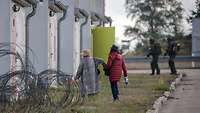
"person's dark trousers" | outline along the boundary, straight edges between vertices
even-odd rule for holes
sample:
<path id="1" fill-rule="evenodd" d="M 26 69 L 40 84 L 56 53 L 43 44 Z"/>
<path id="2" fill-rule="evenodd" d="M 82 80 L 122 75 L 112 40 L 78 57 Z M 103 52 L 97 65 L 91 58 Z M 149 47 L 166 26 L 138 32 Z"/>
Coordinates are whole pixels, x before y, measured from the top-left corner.
<path id="1" fill-rule="evenodd" d="M 110 81 L 111 87 L 113 98 L 113 100 L 118 100 L 119 99 L 118 94 L 119 96 L 118 84 L 117 86 L 117 81 Z"/>
<path id="2" fill-rule="evenodd" d="M 151 67 L 152 73 L 150 74 L 155 74 L 155 70 L 154 63 L 155 62 L 151 61 Z"/>
<path id="3" fill-rule="evenodd" d="M 170 69 L 172 74 L 176 74 L 177 73 L 174 61 L 175 60 L 175 56 L 169 56 L 169 63 L 168 61 Z"/>
<path id="4" fill-rule="evenodd" d="M 156 56 L 153 56 L 151 63 L 151 67 L 152 73 L 150 74 L 155 74 L 155 69 L 158 75 L 159 73 L 160 75 L 160 71 L 158 63 L 158 58 L 160 57 Z"/>

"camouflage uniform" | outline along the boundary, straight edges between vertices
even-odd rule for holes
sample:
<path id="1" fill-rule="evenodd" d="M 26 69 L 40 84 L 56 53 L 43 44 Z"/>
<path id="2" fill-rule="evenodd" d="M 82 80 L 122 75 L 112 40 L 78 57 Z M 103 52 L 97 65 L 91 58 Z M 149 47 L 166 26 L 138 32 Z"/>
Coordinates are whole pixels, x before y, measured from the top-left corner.
<path id="1" fill-rule="evenodd" d="M 155 73 L 155 69 L 158 75 L 159 73 L 160 75 L 160 69 L 158 63 L 160 53 L 161 55 L 160 45 L 159 44 L 154 42 L 154 40 L 150 39 L 150 44 L 149 53 L 148 51 L 147 57 L 148 57 L 152 56 L 151 67 L 152 72 L 151 75 L 154 75 Z"/>
<path id="2" fill-rule="evenodd" d="M 168 39 L 168 46 L 166 50 L 166 53 L 164 54 L 165 56 L 168 55 L 169 57 L 168 63 L 171 71 L 171 74 L 177 74 L 176 67 L 175 66 L 175 62 L 174 62 L 177 52 L 177 43 L 172 39 L 168 38 L 167 41 Z"/>

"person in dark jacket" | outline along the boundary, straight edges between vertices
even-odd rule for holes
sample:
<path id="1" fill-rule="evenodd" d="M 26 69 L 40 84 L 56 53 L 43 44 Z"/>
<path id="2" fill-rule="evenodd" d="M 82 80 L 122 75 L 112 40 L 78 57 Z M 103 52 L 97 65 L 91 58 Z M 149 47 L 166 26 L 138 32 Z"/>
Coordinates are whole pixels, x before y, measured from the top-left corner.
<path id="1" fill-rule="evenodd" d="M 109 79 L 111 86 L 111 88 L 114 102 L 115 100 L 119 100 L 119 95 L 118 82 L 120 79 L 122 74 L 122 70 L 125 78 L 125 81 L 128 81 L 127 70 L 124 59 L 120 53 L 119 54 L 119 50 L 117 46 L 115 45 L 114 44 L 111 48 L 108 59 L 107 64 L 107 65 L 109 72 Z"/>
<path id="2" fill-rule="evenodd" d="M 161 49 L 159 43 L 154 43 L 156 42 L 152 39 L 149 40 L 150 46 L 149 51 L 147 55 L 147 57 L 148 57 L 152 56 L 151 67 L 152 73 L 149 75 L 154 75 L 155 73 L 155 69 L 156 71 L 158 76 L 160 73 L 160 69 L 158 64 L 159 56 L 161 53 Z"/>
<path id="3" fill-rule="evenodd" d="M 178 75 L 177 74 L 177 73 L 174 60 L 175 60 L 176 55 L 179 48 L 177 44 L 174 39 L 169 38 L 167 39 L 168 45 L 166 51 L 164 55 L 164 56 L 168 55 L 169 57 L 168 63 L 170 68 L 171 73 L 170 74 Z"/>

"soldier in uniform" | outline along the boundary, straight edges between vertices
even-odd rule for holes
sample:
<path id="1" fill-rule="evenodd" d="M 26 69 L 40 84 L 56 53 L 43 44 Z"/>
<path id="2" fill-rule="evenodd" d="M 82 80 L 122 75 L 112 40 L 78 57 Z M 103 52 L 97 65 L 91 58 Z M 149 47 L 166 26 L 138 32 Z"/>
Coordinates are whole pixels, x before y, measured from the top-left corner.
<path id="1" fill-rule="evenodd" d="M 175 41 L 174 39 L 169 38 L 167 39 L 168 45 L 166 51 L 164 55 L 164 56 L 168 55 L 169 57 L 168 63 L 170 68 L 171 73 L 170 74 L 178 75 L 177 74 L 176 67 L 175 66 L 175 62 L 174 62 L 177 52 L 178 50 L 179 52 L 179 46 Z"/>
<path id="2" fill-rule="evenodd" d="M 149 75 L 154 75 L 155 73 L 155 69 L 156 71 L 158 76 L 160 73 L 160 71 L 158 63 L 159 55 L 161 54 L 161 50 L 160 45 L 159 43 L 154 43 L 156 42 L 152 39 L 149 40 L 150 46 L 149 51 L 147 55 L 147 57 L 151 57 L 150 56 L 152 57 L 151 63 L 151 67 L 152 73 Z"/>

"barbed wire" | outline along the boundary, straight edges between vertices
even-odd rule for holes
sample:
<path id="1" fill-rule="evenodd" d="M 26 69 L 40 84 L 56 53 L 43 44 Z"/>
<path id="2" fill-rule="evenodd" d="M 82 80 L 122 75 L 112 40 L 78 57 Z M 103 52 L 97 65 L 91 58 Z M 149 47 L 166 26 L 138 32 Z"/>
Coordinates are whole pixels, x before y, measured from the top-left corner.
<path id="1" fill-rule="evenodd" d="M 8 71 L 4 74 L 0 75 L 0 112 L 4 112 L 6 113 L 11 112 L 22 113 L 55 113 L 61 109 L 81 103 L 83 99 L 81 97 L 79 83 L 76 81 L 72 81 L 72 74 L 67 74 L 59 70 L 48 69 L 38 73 L 35 71 L 34 64 L 30 61 L 35 61 L 33 60 L 28 61 L 29 70 L 26 70 L 25 65 L 25 58 L 23 53 L 25 53 L 23 48 L 15 44 L 11 43 L 0 43 L 0 58 L 13 56 L 19 64 L 14 66 L 15 69 L 6 70 Z M 12 47 L 19 48 L 14 51 L 10 48 L 14 48 Z M 32 51 L 32 55 L 35 55 L 33 51 L 29 50 Z"/>

